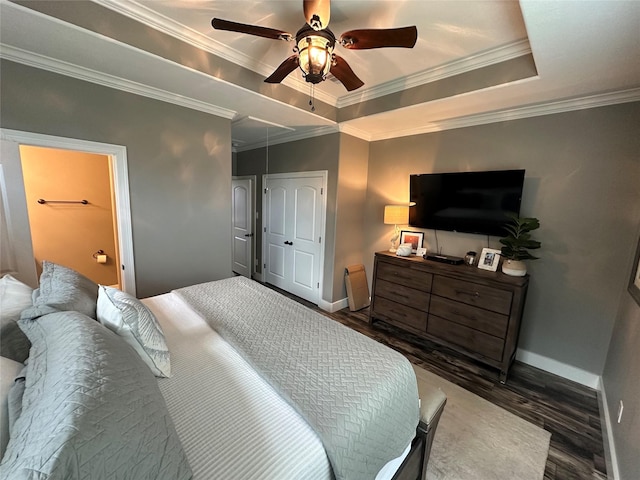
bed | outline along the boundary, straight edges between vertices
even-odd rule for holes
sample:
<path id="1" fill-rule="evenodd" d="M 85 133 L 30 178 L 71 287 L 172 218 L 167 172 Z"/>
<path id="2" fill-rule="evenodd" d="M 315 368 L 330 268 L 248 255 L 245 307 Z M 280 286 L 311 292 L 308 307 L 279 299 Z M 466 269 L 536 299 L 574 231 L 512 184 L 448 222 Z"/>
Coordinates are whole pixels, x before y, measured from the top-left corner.
<path id="1" fill-rule="evenodd" d="M 196 285 L 139 301 L 100 285 L 94 307 L 91 303 L 94 286 L 59 266 L 43 265 L 43 277 L 65 274 L 73 278 L 53 291 L 84 290 L 87 298 L 52 302 L 46 291 L 50 278 L 44 278 L 18 324 L 32 342 L 28 360 L 9 394 L 22 400 L 19 407 L 11 406 L 9 442 L 0 469 L 4 478 L 77 478 L 312 479 L 424 479 L 431 443 L 447 397 L 437 390 L 419 401 L 415 377 L 408 361 L 395 352 L 251 280 L 239 277 Z M 135 312 L 136 323 L 147 317 L 145 345 L 122 325 L 122 311 Z M 104 302 L 118 305 L 110 325 Z"/>

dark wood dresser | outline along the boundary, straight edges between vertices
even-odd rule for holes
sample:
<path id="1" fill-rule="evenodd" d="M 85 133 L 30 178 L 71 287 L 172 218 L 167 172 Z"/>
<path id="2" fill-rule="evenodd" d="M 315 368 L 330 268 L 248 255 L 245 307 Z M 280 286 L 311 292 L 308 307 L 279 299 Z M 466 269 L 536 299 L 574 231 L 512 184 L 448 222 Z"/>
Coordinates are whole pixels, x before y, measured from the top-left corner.
<path id="1" fill-rule="evenodd" d="M 529 277 L 512 277 L 499 272 L 492 272 L 465 265 L 452 265 L 425 260 L 417 256 L 399 257 L 387 251 L 375 253 L 375 257 L 370 314 L 370 323 L 380 320 L 435 342 L 452 348 L 500 370 L 500 382 L 505 383 L 510 366 L 514 360 Z"/>

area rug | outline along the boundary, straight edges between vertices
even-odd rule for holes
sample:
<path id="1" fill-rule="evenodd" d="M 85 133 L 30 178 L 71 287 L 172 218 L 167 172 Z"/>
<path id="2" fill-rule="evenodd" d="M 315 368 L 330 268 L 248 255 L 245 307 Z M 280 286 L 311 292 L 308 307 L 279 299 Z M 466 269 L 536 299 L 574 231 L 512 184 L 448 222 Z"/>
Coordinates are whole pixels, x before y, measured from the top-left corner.
<path id="1" fill-rule="evenodd" d="M 549 447 L 551 434 L 468 391 L 434 374 L 414 365 L 420 391 L 426 388 L 440 388 L 447 396 L 447 403 L 436 433 L 428 466 L 427 480 L 539 480 L 543 478 Z"/>

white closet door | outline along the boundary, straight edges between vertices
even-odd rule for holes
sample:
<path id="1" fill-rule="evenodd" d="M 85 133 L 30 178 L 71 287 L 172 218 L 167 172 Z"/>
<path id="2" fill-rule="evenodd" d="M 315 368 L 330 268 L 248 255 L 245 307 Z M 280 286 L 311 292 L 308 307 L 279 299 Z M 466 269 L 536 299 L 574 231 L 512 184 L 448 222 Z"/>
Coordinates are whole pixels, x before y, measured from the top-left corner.
<path id="1" fill-rule="evenodd" d="M 309 173 L 307 177 L 303 174 L 279 175 L 268 176 L 265 203 L 266 232 L 265 239 L 265 281 L 316 304 L 319 300 L 323 245 L 322 240 L 324 226 L 325 208 L 324 194 L 326 181 L 326 175 Z"/>
<path id="2" fill-rule="evenodd" d="M 252 271 L 253 243 L 254 231 L 253 233 L 252 203 L 253 187 L 251 179 L 232 179 L 232 270 L 237 273 L 251 279 Z"/>

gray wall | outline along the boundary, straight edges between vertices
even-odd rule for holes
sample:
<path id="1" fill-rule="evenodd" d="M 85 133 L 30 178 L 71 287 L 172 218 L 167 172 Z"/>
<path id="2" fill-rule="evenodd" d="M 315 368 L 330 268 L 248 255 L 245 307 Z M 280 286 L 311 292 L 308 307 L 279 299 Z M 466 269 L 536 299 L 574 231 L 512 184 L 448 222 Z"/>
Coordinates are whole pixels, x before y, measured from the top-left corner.
<path id="1" fill-rule="evenodd" d="M 163 293 L 185 285 L 231 276 L 231 152 L 230 121 L 210 115 L 3 60 L 0 67 L 0 99 L 2 107 L 0 125 L 4 128 L 120 145 L 127 147 L 137 294 L 142 297 Z"/>
<path id="2" fill-rule="evenodd" d="M 640 477 L 640 312 L 640 307 L 624 287 L 616 322 L 614 328 L 603 376 L 603 386 L 606 393 L 607 402 L 620 475 L 619 480 L 635 480 Z M 617 424 L 618 406 L 621 399 L 625 403 L 621 423 Z M 621 213 L 632 226 L 634 209 L 631 208 Z M 628 258 L 628 266 L 632 267 L 633 253 Z M 628 279 L 631 277 L 631 268 L 627 268 Z M 640 237 L 640 229 L 636 234 Z M 636 177 L 636 184 L 640 181 Z"/>
<path id="3" fill-rule="evenodd" d="M 364 263 L 364 240 L 363 215 L 366 199 L 368 170 L 369 142 L 358 139 L 345 134 L 340 134 L 340 144 L 338 185 L 336 202 L 335 253 L 333 260 L 334 268 L 332 299 L 335 302 L 347 297 L 344 279 L 345 268 L 350 265 Z"/>
<path id="4" fill-rule="evenodd" d="M 368 192 L 365 215 L 367 270 L 371 276 L 373 253 L 387 248 L 391 229 L 382 223 L 383 205 L 408 200 L 408 177 L 412 173 L 518 168 L 527 169 L 521 214 L 540 218 L 541 227 L 536 236 L 542 242 L 541 259 L 529 263 L 531 278 L 519 345 L 523 349 L 598 375 L 602 373 L 622 290 L 626 287 L 630 259 L 636 240 L 636 226 L 640 221 L 640 163 L 637 155 L 640 150 L 640 103 L 633 103 L 375 142 L 370 145 Z M 480 251 L 483 246 L 500 247 L 497 238 L 438 232 L 437 243 L 444 253 L 462 256 L 468 250 Z M 425 242 L 432 251 L 437 247 L 434 231 L 426 231 Z"/>

